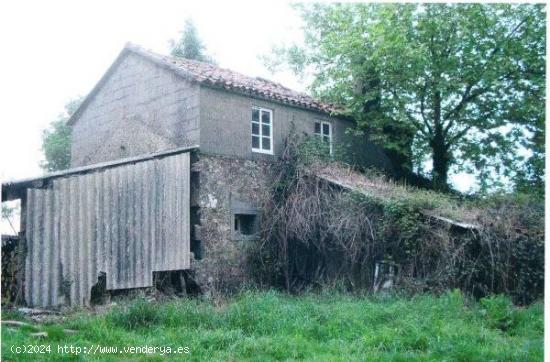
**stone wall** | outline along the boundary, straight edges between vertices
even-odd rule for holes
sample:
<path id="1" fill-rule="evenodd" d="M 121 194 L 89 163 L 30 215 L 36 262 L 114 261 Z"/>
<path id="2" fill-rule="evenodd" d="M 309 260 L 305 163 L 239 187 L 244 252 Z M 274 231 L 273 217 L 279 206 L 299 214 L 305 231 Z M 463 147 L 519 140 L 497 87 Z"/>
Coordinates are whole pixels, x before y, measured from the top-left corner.
<path id="1" fill-rule="evenodd" d="M 249 211 L 259 207 L 264 197 L 269 193 L 272 182 L 272 168 L 271 163 L 216 156 L 199 153 L 197 161 L 193 164 L 192 187 L 195 187 L 196 194 L 192 198 L 192 225 L 194 222 L 191 251 L 196 255 L 191 262 L 191 268 L 196 282 L 201 286 L 202 292 L 208 296 L 214 293 L 225 293 L 233 291 L 249 280 L 248 269 L 246 263 L 246 250 L 248 245 L 254 241 L 254 237 L 241 237 L 234 232 L 234 215 L 247 204 Z"/>
<path id="2" fill-rule="evenodd" d="M 73 124 L 71 166 L 75 167 L 185 146 L 197 145 L 206 153 L 255 160 L 273 160 L 282 152 L 285 140 L 293 125 L 297 134 L 313 134 L 315 121 L 331 122 L 333 141 L 337 146 L 347 149 L 350 161 L 363 166 L 372 166 L 391 171 L 391 163 L 382 150 L 363 138 L 349 134 L 354 125 L 350 120 L 332 117 L 327 114 L 213 88 L 188 81 L 174 71 L 167 69 L 136 53 L 124 51 L 107 73 L 98 90 L 93 93 L 82 110 L 77 111 Z M 251 109 L 254 105 L 267 108 L 273 111 L 273 155 L 252 152 L 251 139 Z"/>
<path id="3" fill-rule="evenodd" d="M 333 128 L 333 139 L 336 144 L 349 145 L 359 164 L 390 169 L 389 161 L 382 151 L 372 144 L 351 135 L 347 131 L 353 126 L 352 122 L 320 113 L 199 85 L 186 80 L 174 72 L 159 66 L 150 60 L 131 52 L 125 52 L 114 64 L 101 86 L 78 115 L 73 124 L 71 164 L 75 167 L 191 145 L 200 146 L 191 181 L 196 194 L 192 203 L 192 249 L 198 258 L 192 261 L 193 274 L 205 291 L 228 291 L 240 286 L 247 278 L 244 250 L 253 238 L 237 238 L 234 231 L 236 211 L 253 213 L 271 187 L 271 165 L 282 150 L 285 139 L 294 123 L 296 132 L 313 134 L 315 120 L 330 121 Z M 273 110 L 274 155 L 254 153 L 251 149 L 251 106 L 260 106 Z"/>
<path id="4" fill-rule="evenodd" d="M 75 167 L 179 147 L 199 144 L 199 85 L 188 82 L 173 72 L 159 66 L 145 58 L 130 52 L 125 52 L 110 71 L 105 81 L 80 114 L 73 124 L 71 166 Z"/>

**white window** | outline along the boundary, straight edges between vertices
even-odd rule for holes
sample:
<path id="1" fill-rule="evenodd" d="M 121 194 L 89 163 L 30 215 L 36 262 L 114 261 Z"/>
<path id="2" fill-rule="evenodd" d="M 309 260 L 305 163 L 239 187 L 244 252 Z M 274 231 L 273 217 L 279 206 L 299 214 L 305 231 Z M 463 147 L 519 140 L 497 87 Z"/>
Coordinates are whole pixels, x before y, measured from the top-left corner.
<path id="1" fill-rule="evenodd" d="M 262 153 L 273 154 L 273 122 L 272 111 L 268 109 L 257 107 L 252 107 L 251 130 L 252 151 Z"/>
<path id="2" fill-rule="evenodd" d="M 314 134 L 322 139 L 322 141 L 327 142 L 329 145 L 330 154 L 332 154 L 332 128 L 330 123 L 328 122 L 320 121 L 316 121 L 315 123 Z"/>

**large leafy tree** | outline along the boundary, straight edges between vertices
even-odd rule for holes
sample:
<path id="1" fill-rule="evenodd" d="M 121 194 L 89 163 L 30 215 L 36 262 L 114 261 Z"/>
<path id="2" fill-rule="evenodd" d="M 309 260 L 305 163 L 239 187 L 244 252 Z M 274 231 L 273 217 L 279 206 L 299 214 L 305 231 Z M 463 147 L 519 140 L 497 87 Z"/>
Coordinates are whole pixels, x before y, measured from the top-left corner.
<path id="1" fill-rule="evenodd" d="M 67 102 L 62 113 L 60 113 L 57 119 L 50 124 L 48 128 L 43 131 L 42 138 L 42 150 L 44 155 L 44 159 L 41 163 L 41 167 L 46 171 L 56 171 L 66 169 L 70 167 L 71 149 L 71 128 L 67 123 L 70 116 L 75 112 L 82 101 L 82 97 L 78 97 Z"/>
<path id="2" fill-rule="evenodd" d="M 183 31 L 181 33 L 181 37 L 176 41 L 171 40 L 171 56 L 194 60 L 211 63 L 216 63 L 213 59 L 205 53 L 205 47 L 198 34 L 196 27 L 191 19 L 189 17 L 185 22 Z"/>
<path id="3" fill-rule="evenodd" d="M 540 137 L 544 138 L 545 10 L 544 5 L 460 4 L 310 4 L 298 6 L 304 21 L 304 43 L 289 45 L 276 49 L 270 66 L 285 64 L 298 73 L 310 72 L 313 77 L 311 89 L 319 97 L 345 105 L 348 113 L 356 119 L 358 128 L 389 150 L 401 170 L 416 166 L 416 171 L 423 170 L 427 161 L 431 161 L 431 177 L 436 188 L 447 189 L 449 173 L 464 170 L 477 174 L 483 185 L 492 185 L 489 180 L 508 179 L 518 175 L 518 165 L 529 165 L 517 148 L 540 145 Z M 543 150 L 532 154 L 536 157 L 545 156 Z M 540 168 L 531 167 L 531 174 L 541 172 Z"/>

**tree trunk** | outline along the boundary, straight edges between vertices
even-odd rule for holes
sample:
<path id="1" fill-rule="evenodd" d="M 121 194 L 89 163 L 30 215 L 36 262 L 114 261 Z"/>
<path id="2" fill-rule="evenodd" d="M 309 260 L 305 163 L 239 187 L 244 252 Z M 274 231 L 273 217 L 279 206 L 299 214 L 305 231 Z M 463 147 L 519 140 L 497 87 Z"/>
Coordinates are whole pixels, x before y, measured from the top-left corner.
<path id="1" fill-rule="evenodd" d="M 381 130 L 385 136 L 385 139 L 395 144 L 399 144 L 400 148 L 399 150 L 383 147 L 385 154 L 389 159 L 393 168 L 393 172 L 392 176 L 399 180 L 406 180 L 410 182 L 410 177 L 412 173 L 412 152 L 413 134 L 405 129 L 388 125 Z"/>
<path id="2" fill-rule="evenodd" d="M 389 148 L 382 146 L 392 165 L 393 169 L 392 176 L 399 180 L 405 180 L 409 181 L 412 174 L 412 145 L 414 136 L 414 132 L 408 130 L 403 127 L 396 126 L 396 122 L 392 120 L 387 120 L 386 124 L 382 129 L 385 138 L 391 143 L 400 145 L 399 149 Z M 366 70 L 365 75 L 365 79 L 361 85 L 360 91 L 365 99 L 363 106 L 363 112 L 366 119 L 379 118 L 384 117 L 381 110 L 381 81 L 374 67 Z M 367 131 L 365 140 L 368 141 L 370 135 Z"/>
<path id="3" fill-rule="evenodd" d="M 434 94 L 433 104 L 434 110 L 434 135 L 430 142 L 430 146 L 432 149 L 432 158 L 433 162 L 432 177 L 434 188 L 441 191 L 448 191 L 448 179 L 447 177 L 450 159 L 447 146 L 445 140 L 443 128 L 441 121 L 441 95 L 439 91 L 435 91 Z"/>
<path id="4" fill-rule="evenodd" d="M 436 134 L 430 143 L 432 150 L 433 167 L 432 172 L 432 176 L 434 188 L 438 190 L 444 191 L 448 190 L 448 175 L 449 162 L 450 160 L 443 136 Z"/>

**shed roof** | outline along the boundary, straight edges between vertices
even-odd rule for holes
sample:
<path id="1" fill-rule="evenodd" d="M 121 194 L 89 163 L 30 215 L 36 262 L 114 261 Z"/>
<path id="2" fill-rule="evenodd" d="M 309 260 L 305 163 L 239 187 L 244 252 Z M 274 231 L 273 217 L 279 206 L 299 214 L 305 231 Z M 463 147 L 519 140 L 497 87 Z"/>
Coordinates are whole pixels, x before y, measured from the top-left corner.
<path id="1" fill-rule="evenodd" d="M 326 181 L 341 188 L 360 193 L 366 196 L 375 198 L 388 200 L 392 199 L 405 200 L 407 194 L 413 194 L 416 192 L 429 192 L 425 190 L 420 190 L 393 182 L 388 180 L 383 177 L 370 177 L 362 173 L 355 171 L 350 167 L 346 167 L 333 163 L 331 164 L 313 164 L 309 169 L 314 176 Z M 464 209 L 460 216 L 461 220 L 456 220 L 456 214 L 451 219 L 450 215 L 445 216 L 445 214 L 450 213 L 449 209 L 442 208 L 433 210 L 425 209 L 418 210 L 422 215 L 439 221 L 460 229 L 467 230 L 478 230 L 482 227 L 475 221 L 479 212 L 477 209 L 469 210 Z"/>
<path id="2" fill-rule="evenodd" d="M 27 188 L 36 187 L 42 187 L 44 183 L 55 178 L 64 177 L 79 174 L 83 174 L 126 164 L 130 164 L 140 162 L 157 158 L 161 158 L 180 153 L 193 151 L 199 149 L 198 145 L 186 146 L 163 151 L 151 153 L 125 158 L 88 165 L 49 173 L 40 176 L 17 180 L 8 181 L 1 183 L 1 201 L 3 202 L 21 198 Z"/>

